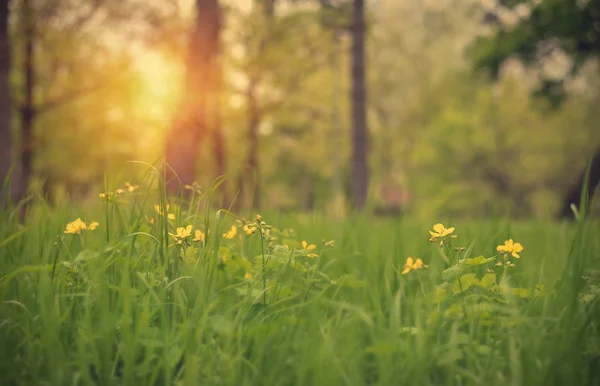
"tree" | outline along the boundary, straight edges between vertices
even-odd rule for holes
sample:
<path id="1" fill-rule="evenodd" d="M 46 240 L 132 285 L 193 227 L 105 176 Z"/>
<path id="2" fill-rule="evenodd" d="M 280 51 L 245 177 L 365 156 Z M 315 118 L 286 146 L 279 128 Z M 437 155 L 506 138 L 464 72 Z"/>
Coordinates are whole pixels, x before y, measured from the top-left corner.
<path id="1" fill-rule="evenodd" d="M 255 210 L 260 210 L 261 186 L 261 176 L 259 162 L 259 129 L 263 115 L 257 96 L 259 86 L 262 80 L 264 70 L 259 66 L 255 66 L 252 70 L 249 69 L 246 95 L 247 99 L 248 119 L 248 152 L 244 167 L 246 174 L 253 177 L 254 187 L 252 194 L 252 199 L 251 208 Z M 262 18 L 268 27 L 274 17 L 276 0 L 267 0 L 254 3 L 263 17 Z M 254 59 L 260 58 L 267 47 L 268 43 L 268 39 L 264 36 L 260 39 Z M 242 184 L 238 184 L 240 193 L 244 191 Z M 243 203 L 243 195 L 239 198 Z M 241 183 L 244 178 L 240 178 Z"/>
<path id="2" fill-rule="evenodd" d="M 222 21 L 221 8 L 218 0 L 195 0 L 196 19 L 189 38 L 184 95 L 167 141 L 166 158 L 168 163 L 178 178 L 169 172 L 168 188 L 171 193 L 175 193 L 180 186 L 180 182 L 184 184 L 191 184 L 196 177 L 198 154 L 201 143 L 210 133 L 213 137 L 214 152 L 219 175 L 225 173 L 225 152 L 220 123 L 220 93 L 221 73 L 219 60 L 220 52 L 220 34 Z"/>
<path id="3" fill-rule="evenodd" d="M 351 71 L 352 83 L 352 181 L 351 188 L 353 205 L 359 210 L 364 208 L 367 198 L 369 183 L 368 146 L 368 132 L 366 112 L 366 102 L 367 96 L 366 92 L 365 69 L 365 19 L 364 0 L 353 0 L 353 14 L 351 31 L 352 33 L 352 45 L 351 49 L 352 61 L 352 69 Z"/>
<path id="4" fill-rule="evenodd" d="M 502 0 L 498 9 L 490 11 L 485 20 L 499 25 L 497 32 L 490 38 L 482 38 L 474 47 L 473 55 L 476 68 L 489 69 L 493 76 L 497 76 L 503 63 L 510 57 L 514 56 L 529 64 L 538 63 L 558 50 L 568 53 L 572 61 L 567 77 L 571 77 L 577 74 L 586 62 L 599 59 L 600 51 L 600 1 L 596 0 L 581 2 L 558 0 L 547 0 L 535 3 L 523 0 Z M 535 94 L 548 98 L 556 108 L 566 99 L 566 77 L 558 77 L 541 74 L 539 84 Z M 574 187 L 566 191 L 561 210 L 556 215 L 560 217 L 571 216 L 572 212 L 568 209 L 572 203 L 579 207 L 579 193 L 583 187 L 583 178 L 579 178 Z M 521 21 L 514 27 L 503 25 L 500 18 L 496 16 L 496 12 L 506 8 L 517 11 L 521 9 Z M 588 193 L 592 193 L 600 183 L 600 177 L 598 171 L 600 167 L 600 156 L 594 156 L 592 160 L 592 171 Z M 600 147 L 595 153 L 600 154 Z"/>
<path id="5" fill-rule="evenodd" d="M 11 106 L 10 74 L 11 72 L 11 51 L 9 31 L 9 0 L 2 0 L 0 3 L 0 184 L 4 182 L 7 177 L 13 162 L 13 157 L 14 153 L 13 144 L 11 118 L 12 111 Z"/>

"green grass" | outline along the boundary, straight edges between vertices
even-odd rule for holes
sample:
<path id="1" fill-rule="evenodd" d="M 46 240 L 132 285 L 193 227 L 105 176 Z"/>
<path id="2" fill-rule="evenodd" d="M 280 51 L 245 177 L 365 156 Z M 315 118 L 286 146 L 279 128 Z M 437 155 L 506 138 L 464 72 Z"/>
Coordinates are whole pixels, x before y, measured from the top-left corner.
<path id="1" fill-rule="evenodd" d="M 292 227 L 296 233 L 283 236 L 274 228 L 275 246 L 285 241 L 296 253 L 279 246 L 271 254 L 265 241 L 265 266 L 259 232 L 247 237 L 239 226 L 235 239 L 223 239 L 221 235 L 235 222 L 231 214 L 204 209 L 198 200 L 188 210 L 171 202 L 170 212 L 177 214 L 174 223 L 160 218 L 152 207 L 161 196 L 138 192 L 123 195 L 122 202 L 88 204 L 85 208 L 65 207 L 52 209 L 37 201 L 22 228 L 11 210 L 4 210 L 0 219 L 0 384 L 5 385 L 527 385 L 600 385 L 600 274 L 600 226 L 588 220 L 572 224 L 541 222 L 512 223 L 498 220 L 465 222 L 431 218 L 431 223 L 418 223 L 408 219 L 384 220 L 354 215 L 339 222 L 320 214 L 294 214 L 262 213 L 267 223 L 280 230 Z M 496 268 L 494 261 L 461 269 L 461 286 L 446 270 L 455 262 L 452 252 L 429 242 L 428 230 L 439 220 L 456 227 L 454 245 L 467 247 L 465 258 L 496 256 L 496 246 L 511 237 L 525 246 L 515 268 Z M 168 233 L 187 223 L 209 232 L 206 245 L 191 243 L 183 256 Z M 79 217 L 100 222 L 100 228 L 77 235 L 63 234 L 67 223 Z M 407 256 L 420 257 L 430 267 L 401 275 Z M 481 284 L 489 269 L 496 274 L 493 283 Z M 318 245 L 314 251 L 303 250 L 301 240 Z M 336 240 L 333 249 L 323 245 L 328 240 Z M 319 257 L 307 258 L 309 252 L 319 253 Z"/>

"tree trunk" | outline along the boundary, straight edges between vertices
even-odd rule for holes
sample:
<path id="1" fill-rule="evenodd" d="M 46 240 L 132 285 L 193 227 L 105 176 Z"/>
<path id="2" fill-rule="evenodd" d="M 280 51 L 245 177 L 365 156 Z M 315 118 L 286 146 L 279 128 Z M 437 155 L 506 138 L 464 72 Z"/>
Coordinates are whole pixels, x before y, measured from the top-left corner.
<path id="1" fill-rule="evenodd" d="M 34 126 L 36 115 L 34 100 L 35 74 L 35 55 L 34 51 L 35 37 L 35 22 L 31 0 L 24 0 L 23 5 L 24 47 L 24 60 L 23 64 L 24 82 L 24 98 L 23 105 L 20 110 L 21 120 L 21 149 L 20 153 L 21 163 L 21 181 L 18 191 L 18 197 L 23 198 L 26 193 L 32 178 L 33 172 L 34 136 Z"/>
<path id="2" fill-rule="evenodd" d="M 196 167 L 200 144 L 210 129 L 215 139 L 215 131 L 221 131 L 220 127 L 208 127 L 220 119 L 215 120 L 214 109 L 219 105 L 219 93 L 217 77 L 220 75 L 218 58 L 220 51 L 221 10 L 218 0 L 196 0 L 196 22 L 190 37 L 186 67 L 186 76 L 185 93 L 179 111 L 167 140 L 166 159 L 170 167 L 167 171 L 168 178 L 167 185 L 168 191 L 172 194 L 176 193 L 181 184 L 191 184 L 196 179 Z M 215 154 L 224 154 L 222 146 Z M 215 148 L 224 144 L 221 140 Z M 217 160 L 218 165 L 223 160 Z"/>
<path id="3" fill-rule="evenodd" d="M 262 119 L 262 113 L 256 96 L 262 69 L 258 68 L 256 74 L 249 74 L 250 78 L 246 92 L 247 105 L 248 109 L 248 153 L 242 173 L 248 177 L 240 179 L 241 183 L 239 187 L 240 194 L 239 201 L 241 206 L 246 196 L 246 188 L 252 192 L 252 200 L 250 204 L 253 210 L 259 210 L 261 203 L 261 187 L 259 157 L 259 129 Z M 272 20 L 275 10 L 275 0 L 263 0 L 257 2 L 257 6 L 262 7 L 262 13 L 267 23 Z M 267 45 L 264 39 L 259 42 L 257 57 L 260 58 L 261 54 Z M 242 181 L 247 180 L 245 184 Z"/>
<path id="4" fill-rule="evenodd" d="M 261 115 L 255 93 L 255 85 L 253 81 L 250 80 L 247 97 L 249 120 L 248 135 L 249 147 L 245 170 L 247 176 L 250 177 L 250 183 L 247 184 L 247 187 L 252 193 L 251 209 L 255 210 L 260 210 L 260 198 L 261 188 L 260 183 L 259 156 L 259 128 L 261 119 Z"/>
<path id="5" fill-rule="evenodd" d="M 365 52 L 365 32 L 364 9 L 364 0 L 353 0 L 352 46 L 351 50 L 352 64 L 352 173 L 352 184 L 351 186 L 353 203 L 355 208 L 360 210 L 364 208 L 367 198 L 369 181 L 368 152 L 368 132 L 366 116 Z"/>
<path id="6" fill-rule="evenodd" d="M 563 200 L 563 203 L 561 209 L 558 214 L 558 217 L 563 218 L 573 218 L 574 215 L 571 209 L 571 204 L 574 204 L 580 210 L 581 199 L 580 201 L 581 194 L 584 188 L 584 182 L 588 165 L 586 163 L 586 168 L 580 175 L 575 185 L 568 191 Z M 600 149 L 598 149 L 594 155 L 591 161 L 589 178 L 589 182 L 586 194 L 591 198 L 596 189 L 600 184 Z"/>
<path id="7" fill-rule="evenodd" d="M 331 58 L 332 73 L 334 77 L 332 92 L 333 97 L 332 120 L 332 131 L 331 142 L 335 151 L 331 151 L 332 160 L 333 174 L 331 183 L 332 195 L 335 202 L 343 193 L 342 182 L 342 171 L 339 148 L 340 150 L 343 144 L 342 139 L 342 104 L 341 99 L 343 84 L 343 72 L 341 71 L 342 65 L 340 65 L 342 56 L 341 30 L 334 30 L 333 43 L 334 47 L 332 51 Z"/>
<path id="8" fill-rule="evenodd" d="M 0 201 L 1 203 L 3 193 L 10 195 L 11 192 L 3 192 L 2 187 L 10 171 L 14 158 L 14 153 L 11 120 L 11 96 L 10 83 L 11 61 L 11 53 L 8 23 L 9 15 L 9 0 L 1 0 L 0 3 Z"/>
<path id="9" fill-rule="evenodd" d="M 227 172 L 227 152 L 222 127 L 222 101 L 221 97 L 222 91 L 222 74 L 220 64 L 216 64 L 215 73 L 213 77 L 213 96 L 210 101 L 210 109 L 212 117 L 211 125 L 212 135 L 212 143 L 213 155 L 215 162 L 217 177 L 225 177 Z M 221 193 L 219 197 L 221 201 L 220 205 L 224 207 L 228 207 L 230 203 L 228 193 L 228 184 L 226 179 L 221 184 L 219 189 Z"/>

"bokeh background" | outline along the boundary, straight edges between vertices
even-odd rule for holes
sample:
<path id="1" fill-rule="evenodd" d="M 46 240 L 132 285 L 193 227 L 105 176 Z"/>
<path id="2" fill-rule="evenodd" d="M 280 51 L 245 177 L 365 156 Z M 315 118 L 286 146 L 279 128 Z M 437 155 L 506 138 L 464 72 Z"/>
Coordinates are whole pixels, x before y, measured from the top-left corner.
<path id="1" fill-rule="evenodd" d="M 13 197 L 21 198 L 32 192 L 41 192 L 52 204 L 68 200 L 95 201 L 106 184 L 139 183 L 150 168 L 138 161 L 161 166 L 165 157 L 184 185 L 195 181 L 207 188 L 222 174 L 227 178 L 218 190 L 219 204 L 241 209 L 316 210 L 338 213 L 349 207 L 365 207 L 380 214 L 407 213 L 416 217 L 479 217 L 503 215 L 524 218 L 560 218 L 570 213 L 569 204 L 576 201 L 585 167 L 592 159 L 592 186 L 600 179 L 600 104 L 600 2 L 556 0 L 304 0 L 3 0 L 0 12 L 0 128 L 1 178 L 11 173 Z"/>

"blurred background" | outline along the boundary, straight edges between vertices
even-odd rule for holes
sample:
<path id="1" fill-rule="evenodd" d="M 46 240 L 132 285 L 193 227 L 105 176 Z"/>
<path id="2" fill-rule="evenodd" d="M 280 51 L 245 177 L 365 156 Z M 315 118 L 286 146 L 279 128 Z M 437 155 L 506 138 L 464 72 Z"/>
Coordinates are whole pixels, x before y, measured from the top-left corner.
<path id="1" fill-rule="evenodd" d="M 135 160 L 160 165 L 165 156 L 174 193 L 179 183 L 210 186 L 220 174 L 227 178 L 218 191 L 218 203 L 239 209 L 318 210 L 339 214 L 349 207 L 368 208 L 381 215 L 403 213 L 425 218 L 437 216 L 474 217 L 505 215 L 522 218 L 559 218 L 570 215 L 570 203 L 577 203 L 586 165 L 592 161 L 592 187 L 600 180 L 600 0 L 74 0 L 0 0 L 0 178 L 11 175 L 13 197 L 24 198 L 28 191 L 41 191 L 50 202 L 96 200 L 106 184 L 139 183 L 149 170 Z"/>

